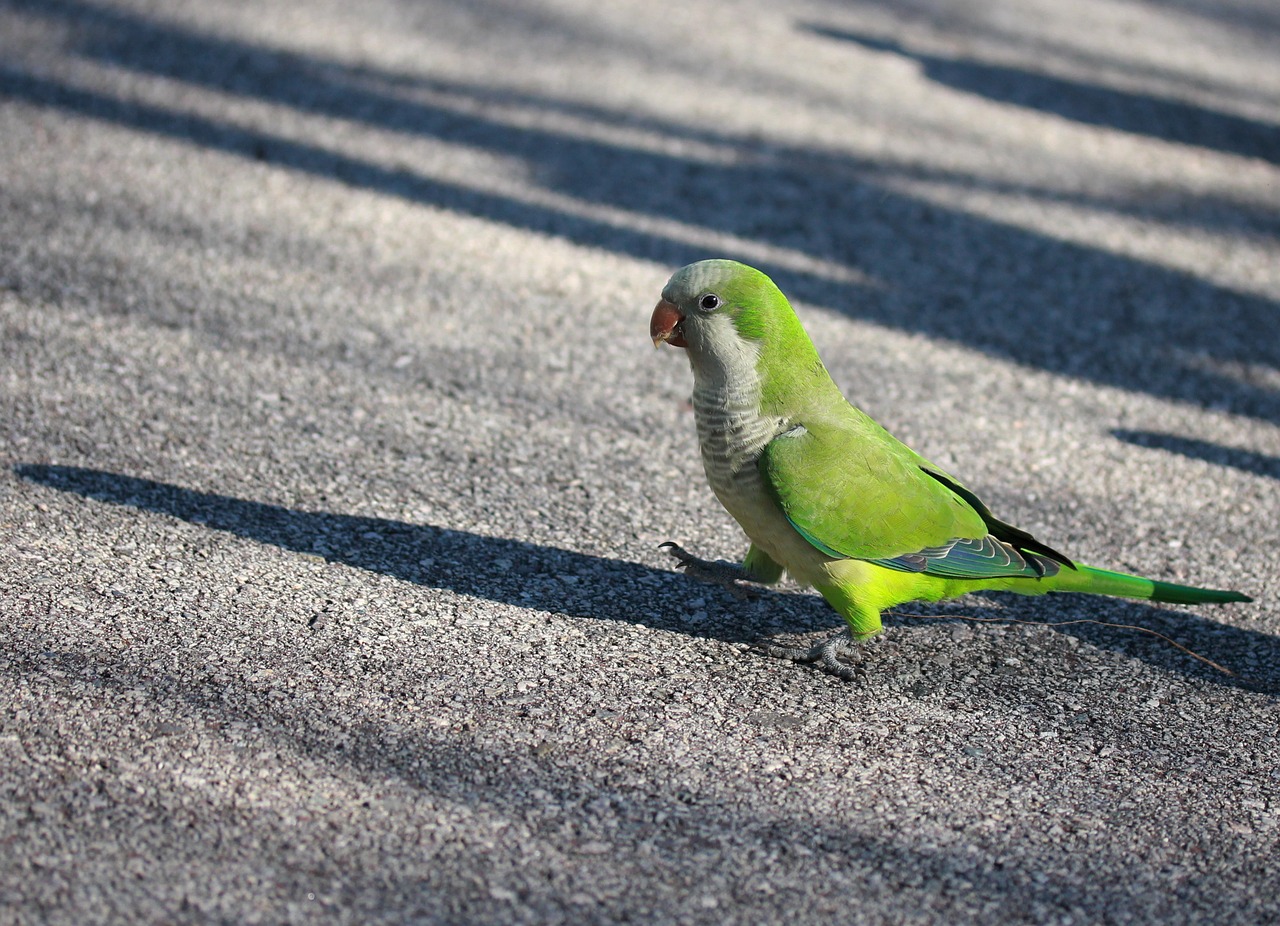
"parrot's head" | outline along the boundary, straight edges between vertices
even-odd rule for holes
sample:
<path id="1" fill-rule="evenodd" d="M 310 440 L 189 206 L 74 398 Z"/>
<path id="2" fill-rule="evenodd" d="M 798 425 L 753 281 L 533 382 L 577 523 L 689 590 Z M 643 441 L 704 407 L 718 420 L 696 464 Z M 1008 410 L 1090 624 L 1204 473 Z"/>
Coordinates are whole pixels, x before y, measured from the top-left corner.
<path id="1" fill-rule="evenodd" d="M 741 339 L 762 340 L 777 322 L 779 313 L 794 316 L 785 298 L 771 280 L 760 271 L 735 261 L 719 259 L 702 261 L 682 267 L 670 278 L 651 317 L 650 334 L 656 348 L 663 343 L 690 350 L 691 355 L 712 354 L 741 344 Z"/>
<path id="2" fill-rule="evenodd" d="M 656 347 L 664 343 L 686 349 L 696 384 L 726 385 L 732 388 L 760 388 L 762 408 L 787 409 L 808 397 L 833 391 L 839 393 L 789 302 L 769 277 L 754 268 L 729 260 L 705 260 L 681 268 L 670 278 L 651 317 L 650 335 Z"/>

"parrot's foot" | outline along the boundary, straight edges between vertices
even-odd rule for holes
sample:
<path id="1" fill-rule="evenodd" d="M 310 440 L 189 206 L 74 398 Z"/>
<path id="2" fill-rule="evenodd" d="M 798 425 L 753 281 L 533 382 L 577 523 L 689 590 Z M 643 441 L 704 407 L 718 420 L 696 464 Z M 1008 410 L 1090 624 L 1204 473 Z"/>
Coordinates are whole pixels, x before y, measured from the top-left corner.
<path id="1" fill-rule="evenodd" d="M 840 660 L 838 656 L 856 651 L 857 647 L 846 631 L 842 632 L 810 648 L 784 646 L 772 644 L 763 645 L 759 650 L 764 654 L 772 657 L 787 659 L 799 663 L 814 664 L 823 671 L 846 681 L 853 681 L 865 674 L 858 668 Z"/>
<path id="2" fill-rule="evenodd" d="M 678 567 L 687 575 L 698 580 L 722 586 L 737 599 L 746 600 L 755 597 L 754 593 L 741 583 L 750 582 L 751 578 L 741 565 L 725 561 L 716 561 L 704 560 L 694 556 L 675 543 L 668 540 L 658 546 L 675 559 Z"/>

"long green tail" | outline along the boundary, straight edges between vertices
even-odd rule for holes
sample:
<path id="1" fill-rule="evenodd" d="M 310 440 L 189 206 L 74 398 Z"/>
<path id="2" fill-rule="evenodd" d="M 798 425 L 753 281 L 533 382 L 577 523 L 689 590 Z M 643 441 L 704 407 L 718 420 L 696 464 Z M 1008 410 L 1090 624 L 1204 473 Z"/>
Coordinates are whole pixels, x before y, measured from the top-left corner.
<path id="1" fill-rule="evenodd" d="M 1065 567 L 1055 577 L 1054 591 L 1079 592 L 1184 604 L 1243 602 L 1253 601 L 1251 597 L 1235 591 L 1210 589 L 1181 585 L 1080 565 L 1074 570 Z"/>

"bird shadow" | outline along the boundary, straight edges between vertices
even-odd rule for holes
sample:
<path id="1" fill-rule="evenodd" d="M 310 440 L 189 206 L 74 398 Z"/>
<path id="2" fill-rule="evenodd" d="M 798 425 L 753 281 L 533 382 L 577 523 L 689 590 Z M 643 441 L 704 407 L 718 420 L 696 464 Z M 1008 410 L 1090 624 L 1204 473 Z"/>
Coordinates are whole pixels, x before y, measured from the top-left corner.
<path id="1" fill-rule="evenodd" d="M 840 621 L 817 596 L 760 589 L 753 605 L 725 603 L 729 619 L 689 620 L 689 587 L 672 571 L 536 543 L 390 519 L 298 510 L 95 469 L 62 465 L 24 464 L 13 467 L 20 478 L 98 501 L 158 513 L 264 543 L 431 588 L 444 589 L 496 602 L 584 619 L 623 621 L 731 644 L 756 644 L 774 634 L 806 634 L 837 629 Z M 1161 609 L 1140 602 L 1097 600 L 1089 614 L 1123 623 L 1150 627 L 1217 661 L 1267 667 L 1248 676 L 1226 676 L 1165 649 L 1117 639 L 1102 627 L 1074 624 L 1059 628 L 1099 647 L 1125 653 L 1166 670 L 1208 679 L 1223 685 L 1273 693 L 1280 692 L 1280 637 L 1223 624 L 1186 612 Z M 1026 622 L 1045 617 L 1046 604 L 1013 595 L 999 596 L 1008 606 L 986 615 Z M 1065 621 L 1080 617 L 1069 596 L 1061 596 L 1055 610 Z M 925 616 L 939 620 L 965 620 L 965 613 L 948 608 Z"/>
<path id="2" fill-rule="evenodd" d="M 733 621 L 689 620 L 691 590 L 681 573 L 531 542 L 385 518 L 307 511 L 181 487 L 173 484 L 82 467 L 45 465 L 18 465 L 14 472 L 24 479 L 98 501 L 156 513 L 267 544 L 416 584 L 507 604 L 580 618 L 614 619 L 734 644 L 752 643 L 765 633 L 805 633 L 832 627 L 839 619 L 816 597 L 762 589 L 754 607 L 739 608 Z"/>
<path id="3" fill-rule="evenodd" d="M 1280 457 L 1242 449 L 1224 446 L 1213 442 L 1166 433 L 1141 430 L 1113 429 L 1110 434 L 1120 440 L 1141 447 L 1157 449 L 1275 479 L 1280 479 Z"/>

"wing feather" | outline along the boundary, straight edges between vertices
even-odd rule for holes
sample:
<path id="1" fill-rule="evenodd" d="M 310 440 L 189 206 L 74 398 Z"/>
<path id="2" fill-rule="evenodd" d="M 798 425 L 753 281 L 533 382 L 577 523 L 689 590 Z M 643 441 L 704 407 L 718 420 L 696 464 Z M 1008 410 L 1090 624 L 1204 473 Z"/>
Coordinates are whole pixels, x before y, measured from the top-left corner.
<path id="1" fill-rule="evenodd" d="M 888 568 L 952 578 L 984 578 L 1051 575 L 1072 562 L 1026 533 L 995 518 L 977 496 L 904 445 L 868 417 L 849 406 L 854 415 L 837 420 L 819 418 L 789 429 L 766 445 L 759 462 L 762 475 L 790 523 L 807 542 L 830 557 L 868 560 Z"/>

